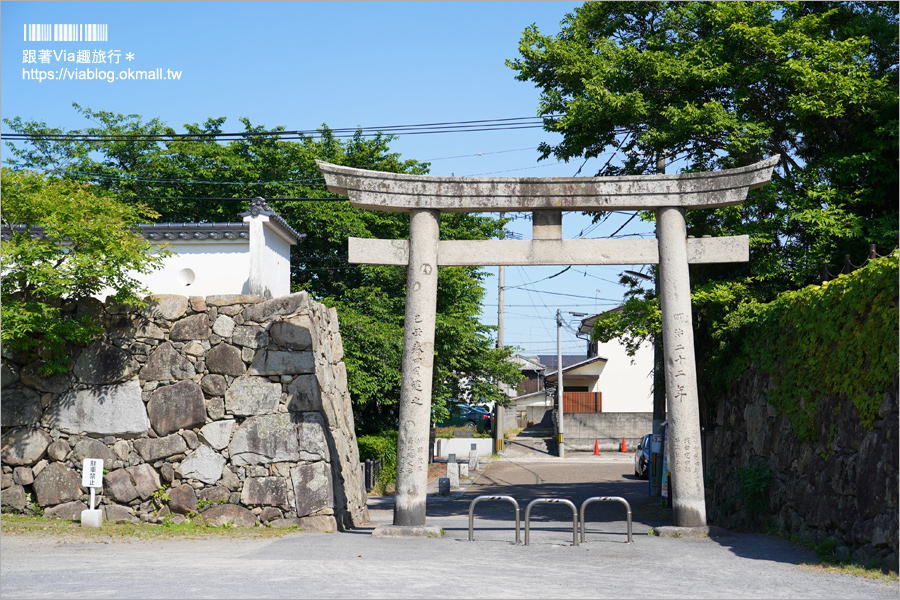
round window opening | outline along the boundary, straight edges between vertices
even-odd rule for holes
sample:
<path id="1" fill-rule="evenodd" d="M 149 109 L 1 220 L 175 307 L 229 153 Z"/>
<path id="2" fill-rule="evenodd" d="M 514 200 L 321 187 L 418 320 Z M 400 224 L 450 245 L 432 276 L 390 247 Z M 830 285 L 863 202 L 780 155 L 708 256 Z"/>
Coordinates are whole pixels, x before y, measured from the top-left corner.
<path id="1" fill-rule="evenodd" d="M 181 285 L 186 286 L 190 286 L 195 280 L 195 274 L 193 270 L 189 268 L 186 268 L 179 271 L 176 276 L 176 281 Z"/>

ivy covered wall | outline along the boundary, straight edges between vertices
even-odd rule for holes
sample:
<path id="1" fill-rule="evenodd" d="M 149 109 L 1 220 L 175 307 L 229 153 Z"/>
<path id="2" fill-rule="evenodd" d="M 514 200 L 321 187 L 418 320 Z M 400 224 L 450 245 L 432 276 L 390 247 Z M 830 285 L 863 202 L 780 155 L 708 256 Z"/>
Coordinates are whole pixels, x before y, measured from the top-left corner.
<path id="1" fill-rule="evenodd" d="M 727 328 L 720 333 L 721 347 L 714 362 L 714 380 L 724 392 L 719 398 L 708 465 L 710 512 L 718 523 L 733 526 L 770 526 L 834 545 L 839 555 L 897 570 L 898 528 L 898 268 L 897 253 L 871 262 L 864 268 L 827 283 L 784 294 L 769 304 L 746 304 L 735 311 Z"/>

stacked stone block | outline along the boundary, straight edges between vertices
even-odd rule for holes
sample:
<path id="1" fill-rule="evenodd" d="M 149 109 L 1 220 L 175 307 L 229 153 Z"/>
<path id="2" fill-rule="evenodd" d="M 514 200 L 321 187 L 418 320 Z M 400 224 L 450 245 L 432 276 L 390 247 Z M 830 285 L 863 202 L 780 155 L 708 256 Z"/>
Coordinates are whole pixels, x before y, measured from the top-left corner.
<path id="1" fill-rule="evenodd" d="M 855 404 L 847 398 L 827 397 L 817 399 L 814 440 L 802 441 L 795 435 L 789 416 L 779 411 L 767 401 L 772 384 L 768 373 L 753 368 L 746 371 L 741 381 L 720 400 L 712 447 L 707 458 L 712 486 L 708 486 L 710 508 L 717 524 L 734 527 L 752 524 L 752 515 L 745 510 L 734 512 L 733 507 L 741 505 L 742 492 L 734 472 L 740 467 L 766 467 L 772 474 L 765 517 L 779 530 L 804 536 L 816 544 L 828 542 L 835 547 L 838 556 L 896 571 L 898 566 L 898 392 L 896 375 L 891 389 L 884 392 L 877 416 L 869 428 L 864 425 Z"/>
<path id="2" fill-rule="evenodd" d="M 13 354 L 4 353 L 2 369 L 2 509 L 78 519 L 89 491 L 80 487 L 80 471 L 83 458 L 102 458 L 107 471 L 100 501 L 108 521 L 155 522 L 190 518 L 212 523 L 298 525 L 306 529 L 327 530 L 351 527 L 364 520 L 365 502 L 358 483 L 359 461 L 336 311 L 313 301 L 304 292 L 271 300 L 256 296 L 236 295 L 200 297 L 156 296 L 145 309 L 135 310 L 88 299 L 67 308 L 76 314 L 100 314 L 106 326 L 104 335 L 73 357 L 71 374 L 41 377 L 38 364 L 25 364 Z"/>

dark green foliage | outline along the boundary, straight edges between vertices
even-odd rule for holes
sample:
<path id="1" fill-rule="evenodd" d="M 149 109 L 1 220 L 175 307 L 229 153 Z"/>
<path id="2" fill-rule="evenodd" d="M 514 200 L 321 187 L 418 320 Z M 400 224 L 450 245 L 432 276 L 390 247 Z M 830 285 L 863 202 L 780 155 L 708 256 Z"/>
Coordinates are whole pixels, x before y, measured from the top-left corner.
<path id="1" fill-rule="evenodd" d="M 739 500 L 750 512 L 755 517 L 765 516 L 768 512 L 769 506 L 769 492 L 773 475 L 772 471 L 767 467 L 760 465 L 749 467 L 740 467 L 736 469 L 734 476 L 737 482 L 739 490 Z"/>
<path id="2" fill-rule="evenodd" d="M 396 468 L 398 433 L 394 430 L 388 430 L 375 435 L 362 435 L 357 438 L 361 461 L 368 459 L 383 459 L 382 470 L 378 477 L 377 485 L 380 492 L 384 493 L 387 488 L 392 485 L 396 479 Z"/>
<path id="3" fill-rule="evenodd" d="M 358 168 L 413 174 L 427 173 L 428 164 L 404 159 L 389 150 L 390 136 L 364 137 L 358 132 L 351 140 L 339 140 L 323 125 L 320 137 L 291 142 L 253 133 L 284 130 L 254 125 L 242 118 L 244 135 L 223 143 L 203 135 L 221 133 L 226 120 L 212 117 L 201 125 L 184 125 L 193 136 L 161 142 L 142 139 L 49 142 L 40 140 L 19 146 L 9 144 L 9 162 L 20 168 L 42 168 L 66 180 L 90 182 L 110 195 L 131 202 L 144 202 L 159 213 L 161 222 L 233 222 L 253 197 L 261 196 L 298 231 L 308 236 L 292 251 L 292 291 L 306 290 L 316 299 L 338 310 L 357 428 L 369 433 L 396 426 L 406 280 L 404 268 L 347 264 L 347 237 L 409 238 L 409 215 L 355 209 L 344 199 L 313 201 L 276 200 L 280 198 L 333 198 L 315 164 L 316 159 Z M 445 399 L 470 395 L 480 400 L 503 400 L 494 383 L 499 380 L 515 384 L 521 374 L 505 359 L 509 350 L 493 348 L 492 329 L 478 322 L 484 272 L 475 268 L 440 268 L 433 398 L 435 410 L 441 413 Z M 141 117 L 75 107 L 96 125 L 78 131 L 87 134 L 157 135 L 175 132 L 157 118 L 144 122 Z M 441 239 L 490 239 L 502 232 L 503 220 L 472 214 L 444 214 L 441 225 Z M 12 131 L 26 133 L 59 132 L 43 123 L 25 122 L 17 118 L 5 121 Z M 461 381 L 474 382 L 474 390 L 460 389 Z"/>
<path id="4" fill-rule="evenodd" d="M 152 245 L 130 228 L 155 214 L 139 204 L 121 202 L 99 194 L 90 186 L 70 181 L 47 179 L 36 173 L 3 168 L 2 223 L 10 238 L 2 242 L 2 340 L 6 349 L 19 353 L 24 360 L 41 360 L 43 374 L 63 373 L 69 368 L 69 345 L 87 345 L 100 331 L 100 323 L 91 314 L 76 319 L 73 311 L 78 300 L 105 292 L 116 302 L 140 306 L 145 292 L 134 278 L 134 272 L 146 273 L 156 267 L 165 253 L 151 253 Z M 43 235 L 31 235 L 33 227 L 40 227 Z"/>
<path id="5" fill-rule="evenodd" d="M 693 270 L 703 280 L 749 275 L 780 290 L 811 282 L 824 261 L 840 264 L 843 253 L 861 254 L 869 242 L 884 250 L 896 247 L 898 234 L 898 4 L 892 2 L 589 2 L 566 17 L 557 36 L 542 35 L 534 26 L 526 30 L 520 43 L 521 57 L 508 62 L 520 80 L 533 82 L 542 92 L 539 113 L 545 116 L 545 128 L 563 135 L 558 144 L 541 144 L 542 155 L 564 159 L 597 157 L 617 149 L 625 164 L 609 161 L 596 175 L 654 174 L 659 153 L 686 161 L 688 171 L 706 171 L 745 165 L 778 154 L 782 161 L 769 186 L 751 192 L 745 204 L 725 209 L 689 212 L 689 233 L 696 235 L 749 234 L 752 254 L 749 268 L 705 267 Z"/>
<path id="6" fill-rule="evenodd" d="M 863 268 L 822 285 L 784 293 L 771 303 L 748 301 L 734 303 L 724 298 L 720 305 L 735 305 L 711 336 L 717 343 L 703 381 L 707 390 L 728 389 L 752 363 L 772 377 L 773 388 L 768 401 L 790 417 L 794 431 L 802 442 L 814 439 L 817 402 L 828 395 L 847 398 L 857 407 L 862 423 L 869 429 L 876 417 L 884 392 L 890 389 L 900 363 L 898 308 L 898 256 L 896 252 L 891 256 L 875 260 Z"/>

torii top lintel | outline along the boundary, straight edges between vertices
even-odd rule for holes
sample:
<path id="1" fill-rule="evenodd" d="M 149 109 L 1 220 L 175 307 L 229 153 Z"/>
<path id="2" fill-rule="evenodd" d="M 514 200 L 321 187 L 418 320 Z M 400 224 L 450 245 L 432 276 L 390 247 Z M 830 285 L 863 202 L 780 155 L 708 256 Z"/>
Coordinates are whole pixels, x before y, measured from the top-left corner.
<path id="1" fill-rule="evenodd" d="M 429 209 L 447 212 L 520 212 L 540 210 L 589 211 L 610 210 L 650 210 L 662 207 L 682 207 L 686 209 L 715 208 L 736 205 L 744 201 L 749 190 L 761 187 L 770 181 L 772 171 L 780 159 L 776 156 L 744 167 L 712 172 L 611 177 L 573 178 L 517 178 L 445 177 L 388 173 L 346 167 L 316 160 L 316 164 L 324 176 L 328 190 L 349 197 L 351 204 L 359 208 L 396 212 L 407 212 L 414 209 Z"/>

